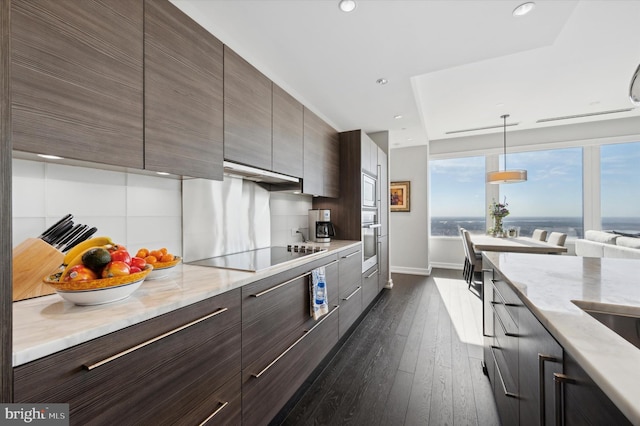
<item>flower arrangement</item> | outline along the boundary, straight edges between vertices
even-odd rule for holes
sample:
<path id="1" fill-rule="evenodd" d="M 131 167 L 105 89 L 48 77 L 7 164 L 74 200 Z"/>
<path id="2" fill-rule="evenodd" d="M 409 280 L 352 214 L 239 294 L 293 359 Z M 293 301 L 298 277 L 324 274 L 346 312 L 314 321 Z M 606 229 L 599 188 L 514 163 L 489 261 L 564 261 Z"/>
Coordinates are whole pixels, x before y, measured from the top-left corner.
<path id="1" fill-rule="evenodd" d="M 494 222 L 494 226 L 488 231 L 495 236 L 504 236 L 504 231 L 502 222 L 503 218 L 509 215 L 508 205 L 505 196 L 504 202 L 500 203 L 493 200 L 489 208 L 489 213 L 492 218 Z"/>

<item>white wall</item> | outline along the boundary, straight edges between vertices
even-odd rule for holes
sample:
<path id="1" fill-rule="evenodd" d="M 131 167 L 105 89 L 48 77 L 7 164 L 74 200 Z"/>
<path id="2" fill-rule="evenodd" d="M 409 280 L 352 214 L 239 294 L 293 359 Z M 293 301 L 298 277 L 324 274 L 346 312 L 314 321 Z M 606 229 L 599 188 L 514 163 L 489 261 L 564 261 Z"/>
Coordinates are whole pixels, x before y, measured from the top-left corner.
<path id="1" fill-rule="evenodd" d="M 392 272 L 428 275 L 431 268 L 429 262 L 428 177 L 428 146 L 393 149 L 390 156 L 390 181 L 411 181 L 410 197 L 410 212 L 390 212 L 390 225 L 389 238 L 390 250 L 390 268 Z"/>

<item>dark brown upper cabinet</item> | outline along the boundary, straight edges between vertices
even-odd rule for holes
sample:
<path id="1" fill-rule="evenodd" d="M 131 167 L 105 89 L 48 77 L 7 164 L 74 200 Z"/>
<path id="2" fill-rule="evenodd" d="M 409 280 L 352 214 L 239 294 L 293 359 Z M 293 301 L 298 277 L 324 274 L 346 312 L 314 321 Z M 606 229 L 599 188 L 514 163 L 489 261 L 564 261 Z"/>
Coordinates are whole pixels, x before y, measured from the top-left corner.
<path id="1" fill-rule="evenodd" d="M 145 169 L 168 172 L 180 175 L 222 180 L 223 144 L 223 43 L 166 0 L 145 0 Z"/>
<path id="2" fill-rule="evenodd" d="M 272 170 L 272 81 L 228 47 L 224 45 L 224 159 L 268 170 Z"/>
<path id="3" fill-rule="evenodd" d="M 273 83 L 273 138 L 272 166 L 273 171 L 301 178 L 303 177 L 303 105 L 281 88 Z"/>
<path id="4" fill-rule="evenodd" d="M 138 168 L 143 166 L 143 0 L 98 1 L 92 0 L 74 1 L 70 0 L 48 1 L 13 0 L 11 4 L 12 76 L 12 136 L 14 149 L 29 152 L 52 154 L 74 159 Z"/>
<path id="5" fill-rule="evenodd" d="M 307 194 L 334 198 L 339 196 L 340 160 L 340 154 L 339 135 L 331 126 L 311 111 L 305 108 L 304 113 L 304 167 L 303 192 Z"/>

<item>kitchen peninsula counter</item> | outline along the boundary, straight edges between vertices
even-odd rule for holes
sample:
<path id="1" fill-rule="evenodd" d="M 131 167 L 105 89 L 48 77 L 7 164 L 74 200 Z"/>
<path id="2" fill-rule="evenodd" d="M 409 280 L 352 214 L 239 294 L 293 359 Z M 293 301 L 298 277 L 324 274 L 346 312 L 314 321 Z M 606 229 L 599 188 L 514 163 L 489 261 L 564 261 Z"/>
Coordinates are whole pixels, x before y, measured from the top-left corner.
<path id="1" fill-rule="evenodd" d="M 156 280 L 147 280 L 129 297 L 123 300 L 102 305 L 86 306 L 77 306 L 65 301 L 56 294 L 13 303 L 13 367 L 18 366 L 93 339 L 215 296 L 287 270 L 331 255 L 339 251 L 360 245 L 360 241 L 333 241 L 328 244 L 317 244 L 329 250 L 298 258 L 257 272 L 248 272 L 210 267 L 178 264 L 172 274 L 165 278 Z"/>
<path id="2" fill-rule="evenodd" d="M 565 350 L 571 355 L 634 425 L 640 423 L 640 350 L 577 306 L 609 312 L 626 314 L 640 317 L 640 282 L 638 275 L 640 261 L 628 259 L 594 258 L 513 253 L 485 253 L 484 258 L 503 275 L 525 304 Z"/>

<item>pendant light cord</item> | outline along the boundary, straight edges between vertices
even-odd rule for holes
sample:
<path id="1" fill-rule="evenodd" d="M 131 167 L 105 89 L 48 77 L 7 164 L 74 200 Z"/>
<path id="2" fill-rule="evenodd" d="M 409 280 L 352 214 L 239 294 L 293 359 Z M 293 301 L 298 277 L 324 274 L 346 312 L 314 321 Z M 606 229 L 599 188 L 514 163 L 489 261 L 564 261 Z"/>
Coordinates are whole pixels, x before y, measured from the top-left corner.
<path id="1" fill-rule="evenodd" d="M 509 116 L 508 114 L 500 116 L 502 117 L 504 122 L 503 127 L 504 130 L 503 131 L 504 155 L 503 159 L 504 171 L 508 170 L 507 169 L 506 164 L 506 120 Z"/>

